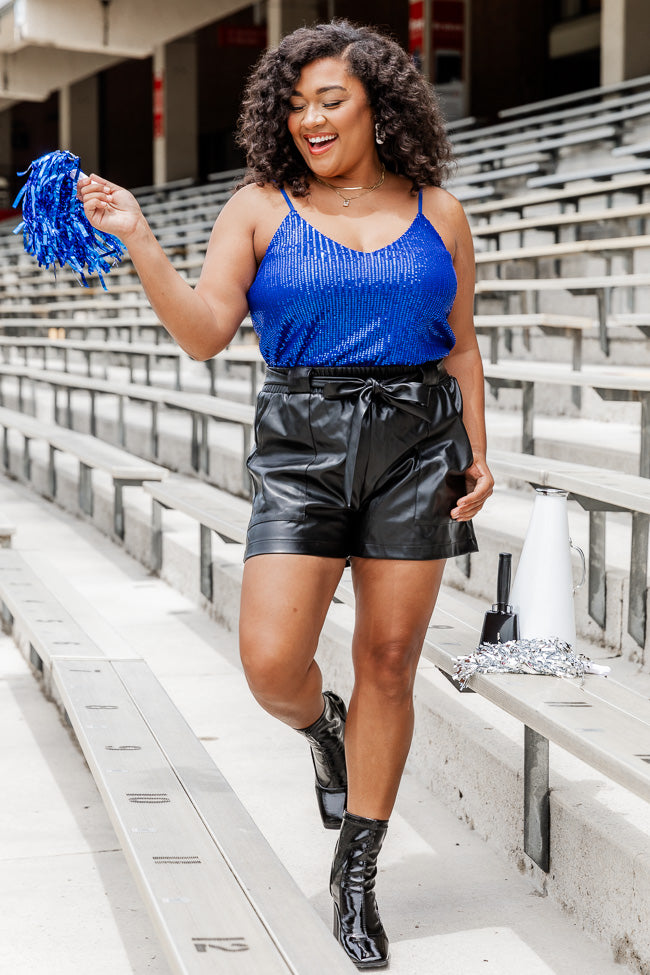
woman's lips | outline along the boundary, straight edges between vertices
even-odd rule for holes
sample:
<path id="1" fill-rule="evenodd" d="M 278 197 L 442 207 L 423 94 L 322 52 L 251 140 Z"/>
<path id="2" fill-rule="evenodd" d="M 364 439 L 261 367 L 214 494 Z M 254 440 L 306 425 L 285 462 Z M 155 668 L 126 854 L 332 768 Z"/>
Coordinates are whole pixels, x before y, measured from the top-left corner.
<path id="1" fill-rule="evenodd" d="M 306 139 L 310 154 L 315 155 L 320 155 L 326 153 L 337 140 L 338 136 L 333 136 L 326 141 L 313 143 Z"/>

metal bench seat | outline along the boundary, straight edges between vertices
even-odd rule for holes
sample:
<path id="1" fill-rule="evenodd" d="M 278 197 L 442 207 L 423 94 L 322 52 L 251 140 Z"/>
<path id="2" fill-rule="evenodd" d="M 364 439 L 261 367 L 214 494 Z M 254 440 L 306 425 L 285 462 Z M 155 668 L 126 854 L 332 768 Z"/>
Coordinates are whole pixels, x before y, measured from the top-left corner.
<path id="1" fill-rule="evenodd" d="M 90 432 L 96 434 L 96 400 L 99 395 L 115 396 L 118 401 L 118 437 L 121 445 L 126 443 L 126 429 L 124 406 L 126 400 L 147 404 L 151 411 L 150 444 L 150 457 L 156 462 L 159 455 L 159 435 L 158 422 L 160 408 L 167 408 L 189 414 L 192 423 L 191 438 L 191 459 L 193 470 L 209 475 L 208 425 L 209 419 L 240 425 L 242 432 L 242 490 L 249 492 L 249 480 L 244 462 L 250 450 L 254 417 L 253 405 L 223 399 L 204 393 L 188 392 L 165 388 L 91 378 L 75 374 L 34 369 L 29 367 L 0 365 L 0 377 L 16 378 L 18 385 L 19 408 L 23 409 L 24 395 L 23 386 L 25 381 L 51 387 L 54 396 L 53 409 L 55 418 L 59 415 L 58 392 L 63 389 L 67 396 L 66 420 L 68 427 L 72 426 L 72 395 L 76 392 L 86 392 L 90 398 Z M 0 403 L 3 393 L 0 388 Z"/>
<path id="2" fill-rule="evenodd" d="M 93 511 L 92 471 L 96 469 L 104 472 L 112 478 L 114 495 L 113 508 L 113 529 L 117 537 L 124 538 L 124 516 L 123 487 L 139 485 L 145 480 L 160 480 L 167 476 L 167 469 L 135 456 L 122 449 L 106 443 L 91 435 L 76 432 L 54 424 L 48 424 L 35 417 L 0 406 L 0 427 L 2 431 L 2 460 L 4 469 L 9 471 L 9 436 L 12 431 L 23 436 L 22 475 L 28 482 L 31 478 L 31 462 L 30 445 L 32 440 L 44 441 L 49 446 L 48 487 L 49 496 L 54 499 L 57 493 L 56 452 L 59 451 L 77 458 L 79 465 L 78 495 L 80 509 L 91 517 Z"/>

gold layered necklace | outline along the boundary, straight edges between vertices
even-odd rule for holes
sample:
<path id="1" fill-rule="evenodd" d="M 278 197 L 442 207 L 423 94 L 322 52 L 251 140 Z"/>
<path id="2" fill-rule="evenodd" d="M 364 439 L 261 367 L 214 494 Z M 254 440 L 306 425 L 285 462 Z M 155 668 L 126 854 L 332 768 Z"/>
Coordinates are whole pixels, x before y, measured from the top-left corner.
<path id="1" fill-rule="evenodd" d="M 385 175 L 385 167 L 382 162 L 380 176 L 376 182 L 370 187 L 361 186 L 343 187 L 337 187 L 323 180 L 314 174 L 314 178 L 323 185 L 333 190 L 343 201 L 343 206 L 348 207 L 351 201 L 359 198 L 373 191 L 378 188 L 384 183 Z M 349 197 L 345 195 L 346 193 L 360 191 L 357 196 Z"/>

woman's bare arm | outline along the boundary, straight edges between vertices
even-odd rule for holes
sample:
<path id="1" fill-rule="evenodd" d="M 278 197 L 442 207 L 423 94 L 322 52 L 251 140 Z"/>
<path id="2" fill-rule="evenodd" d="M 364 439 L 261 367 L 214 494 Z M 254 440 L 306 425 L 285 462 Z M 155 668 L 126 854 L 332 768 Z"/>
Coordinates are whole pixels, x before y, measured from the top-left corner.
<path id="1" fill-rule="evenodd" d="M 200 280 L 195 288 L 188 284 L 173 266 L 158 243 L 137 202 L 130 192 L 96 175 L 92 175 L 79 182 L 78 190 L 89 220 L 97 229 L 114 234 L 125 244 L 154 312 L 165 327 L 186 352 L 195 359 L 209 359 L 228 345 L 248 311 L 246 294 L 255 276 L 256 262 L 253 247 L 254 229 L 249 215 L 256 209 L 244 198 L 251 195 L 245 189 L 234 196 L 223 209 L 213 228 Z"/>
<path id="2" fill-rule="evenodd" d="M 451 513 L 452 518 L 459 521 L 469 520 L 476 515 L 492 492 L 494 482 L 486 462 L 486 448 L 484 376 L 473 320 L 475 271 L 474 252 L 471 232 L 462 207 L 455 199 L 449 197 L 450 215 L 455 231 L 455 250 L 453 257 L 458 285 L 456 299 L 448 319 L 456 338 L 456 343 L 446 360 L 447 369 L 458 381 L 463 398 L 463 421 L 468 434 L 474 457 L 473 463 L 466 473 L 467 495 L 459 499 L 456 507 Z"/>

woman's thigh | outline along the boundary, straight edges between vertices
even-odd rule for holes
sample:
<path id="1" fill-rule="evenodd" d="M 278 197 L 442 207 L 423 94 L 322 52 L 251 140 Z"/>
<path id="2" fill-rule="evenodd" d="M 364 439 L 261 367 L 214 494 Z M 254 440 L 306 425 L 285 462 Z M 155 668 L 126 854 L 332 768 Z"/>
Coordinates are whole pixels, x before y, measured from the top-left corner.
<path id="1" fill-rule="evenodd" d="M 345 560 L 293 554 L 269 554 L 251 557 L 245 562 L 241 598 L 240 627 L 240 650 L 245 668 L 258 669 L 269 667 L 298 672 L 305 670 L 313 660 L 326 614 L 343 571 Z"/>

